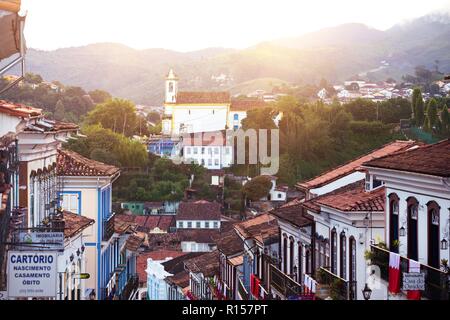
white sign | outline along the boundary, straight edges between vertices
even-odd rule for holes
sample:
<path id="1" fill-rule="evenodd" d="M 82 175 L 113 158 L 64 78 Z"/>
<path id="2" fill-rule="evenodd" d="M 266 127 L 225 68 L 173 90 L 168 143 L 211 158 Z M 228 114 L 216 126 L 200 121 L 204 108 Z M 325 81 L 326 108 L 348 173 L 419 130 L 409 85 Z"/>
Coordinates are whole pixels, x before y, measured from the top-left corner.
<path id="1" fill-rule="evenodd" d="M 22 231 L 19 235 L 19 242 L 27 244 L 36 244 L 36 249 L 57 250 L 64 250 L 64 232 L 33 232 L 27 233 Z M 30 249 L 30 246 L 27 246 L 27 249 Z"/>
<path id="2" fill-rule="evenodd" d="M 57 272 L 57 252 L 25 251 L 9 251 L 8 254 L 8 297 L 56 297 Z"/>
<path id="3" fill-rule="evenodd" d="M 403 273 L 403 285 L 402 290 L 406 291 L 409 290 L 425 290 L 425 275 L 426 274 L 417 272 L 418 273 Z"/>

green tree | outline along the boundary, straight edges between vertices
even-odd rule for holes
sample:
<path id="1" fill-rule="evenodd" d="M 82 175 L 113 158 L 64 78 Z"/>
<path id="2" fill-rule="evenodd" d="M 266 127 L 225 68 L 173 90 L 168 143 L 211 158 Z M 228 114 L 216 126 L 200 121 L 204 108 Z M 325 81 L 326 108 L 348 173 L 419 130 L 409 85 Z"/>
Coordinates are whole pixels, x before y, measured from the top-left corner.
<path id="1" fill-rule="evenodd" d="M 444 106 L 444 107 L 441 113 L 441 132 L 446 136 L 450 136 L 450 117 L 447 106 Z"/>
<path id="2" fill-rule="evenodd" d="M 427 108 L 427 115 L 425 120 L 427 131 L 432 131 L 438 124 L 439 119 L 437 113 L 437 101 L 433 98 L 428 101 Z"/>
<path id="3" fill-rule="evenodd" d="M 415 88 L 413 92 L 413 98 L 414 118 L 415 124 L 420 127 L 424 124 L 424 118 L 425 120 L 424 111 L 424 102 L 422 96 L 422 94 L 419 88 Z M 414 94 L 415 92 L 415 96 L 414 98 Z"/>
<path id="4" fill-rule="evenodd" d="M 97 105 L 94 109 L 87 114 L 85 121 L 87 125 L 101 124 L 103 128 L 111 129 L 113 132 L 120 133 L 128 137 L 139 133 L 139 123 L 134 104 L 130 101 L 122 99 L 113 99 L 101 104 Z"/>
<path id="5" fill-rule="evenodd" d="M 272 184 L 270 177 L 266 176 L 259 176 L 255 177 L 246 183 L 242 188 L 242 192 L 247 198 L 248 199 L 253 201 L 257 201 L 264 197 L 268 195 L 271 188 Z"/>

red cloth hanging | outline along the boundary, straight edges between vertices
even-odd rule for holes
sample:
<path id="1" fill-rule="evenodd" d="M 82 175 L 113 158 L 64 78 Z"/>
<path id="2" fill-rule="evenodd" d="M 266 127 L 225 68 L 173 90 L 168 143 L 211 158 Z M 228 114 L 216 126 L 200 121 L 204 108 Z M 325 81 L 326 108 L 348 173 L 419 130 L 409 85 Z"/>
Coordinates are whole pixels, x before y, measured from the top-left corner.
<path id="1" fill-rule="evenodd" d="M 390 252 L 389 259 L 389 286 L 388 288 L 390 293 L 396 294 L 400 292 L 400 255 L 396 253 Z"/>

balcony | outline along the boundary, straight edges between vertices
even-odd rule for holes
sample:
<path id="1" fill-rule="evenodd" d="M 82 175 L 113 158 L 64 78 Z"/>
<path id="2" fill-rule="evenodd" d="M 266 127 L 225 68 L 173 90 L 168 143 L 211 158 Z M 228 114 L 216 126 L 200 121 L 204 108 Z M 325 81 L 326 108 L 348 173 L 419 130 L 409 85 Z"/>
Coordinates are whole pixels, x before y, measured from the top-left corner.
<path id="1" fill-rule="evenodd" d="M 241 279 L 238 279 L 238 292 L 242 299 L 243 300 L 249 300 L 249 294 L 247 290 L 246 290 L 244 285 Z"/>
<path id="2" fill-rule="evenodd" d="M 281 294 L 287 299 L 299 297 L 301 295 L 302 291 L 301 285 L 273 265 L 270 265 L 270 286 L 276 290 Z"/>
<path id="3" fill-rule="evenodd" d="M 425 290 L 421 291 L 423 298 L 434 300 L 449 300 L 449 274 L 427 265 L 420 264 L 420 272 L 425 274 Z M 381 279 L 387 282 L 389 281 L 388 277 L 389 271 L 389 255 L 390 251 L 379 246 L 371 245 L 370 258 L 372 264 L 377 265 L 380 269 L 380 275 Z M 401 256 L 400 261 L 400 270 L 401 274 L 408 272 L 409 259 Z M 400 277 L 400 287 L 402 287 L 402 277 Z"/>
<path id="4" fill-rule="evenodd" d="M 103 241 L 109 241 L 109 240 L 112 236 L 114 233 L 114 215 L 112 215 L 107 219 L 103 220 L 102 226 L 103 226 L 102 242 Z"/>
<path id="5" fill-rule="evenodd" d="M 344 279 L 336 275 L 330 271 L 328 267 L 321 267 L 316 273 L 315 277 L 314 277 L 318 284 L 316 290 L 316 296 L 320 299 L 324 299 L 330 296 L 334 300 L 356 300 L 356 282 L 351 282 Z"/>
<path id="6" fill-rule="evenodd" d="M 138 289 L 139 285 L 139 279 L 137 275 L 135 274 L 130 274 L 129 276 L 128 274 L 128 279 L 125 285 L 120 293 L 120 300 L 129 300 L 132 294 Z"/>

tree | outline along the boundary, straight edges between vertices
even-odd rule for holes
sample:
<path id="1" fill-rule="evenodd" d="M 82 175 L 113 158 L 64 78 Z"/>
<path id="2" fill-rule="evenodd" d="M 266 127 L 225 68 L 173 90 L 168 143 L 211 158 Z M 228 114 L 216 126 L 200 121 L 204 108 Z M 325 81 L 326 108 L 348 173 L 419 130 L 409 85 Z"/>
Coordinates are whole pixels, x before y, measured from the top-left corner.
<path id="1" fill-rule="evenodd" d="M 25 82 L 33 84 L 39 84 L 43 82 L 43 78 L 40 75 L 31 73 L 26 73 L 25 76 Z"/>
<path id="2" fill-rule="evenodd" d="M 441 113 L 441 131 L 445 136 L 449 136 L 450 134 L 450 117 L 447 106 L 444 105 L 444 107 Z"/>
<path id="3" fill-rule="evenodd" d="M 432 131 L 438 124 L 439 118 L 438 120 L 437 111 L 437 104 L 436 100 L 433 98 L 428 101 L 427 110 L 427 114 L 425 122 L 426 123 L 426 127 L 428 131 Z"/>
<path id="4" fill-rule="evenodd" d="M 57 120 L 61 121 L 65 119 L 65 108 L 63 102 L 60 100 L 59 99 L 56 105 L 54 115 L 54 119 Z"/>
<path id="5" fill-rule="evenodd" d="M 413 91 L 412 101 L 412 105 L 414 117 L 414 121 L 416 125 L 420 127 L 424 124 L 424 102 L 422 96 L 421 90 L 419 88 L 415 88 Z"/>
<path id="6" fill-rule="evenodd" d="M 87 125 L 100 124 L 104 128 L 110 129 L 114 132 L 122 134 L 129 137 L 135 134 L 139 134 L 139 123 L 134 104 L 130 101 L 122 99 L 116 99 L 116 98 L 98 105 L 91 111 L 87 115 L 85 121 Z"/>
<path id="7" fill-rule="evenodd" d="M 264 197 L 268 195 L 270 190 L 272 186 L 272 184 L 271 180 L 269 176 L 259 176 L 255 177 L 246 183 L 242 188 L 242 192 L 248 199 L 253 201 L 257 201 Z"/>
<path id="8" fill-rule="evenodd" d="M 90 91 L 88 94 L 92 99 L 94 102 L 95 103 L 103 103 L 107 101 L 108 100 L 112 99 L 112 95 L 107 92 L 106 91 L 97 89 L 97 90 Z"/>

